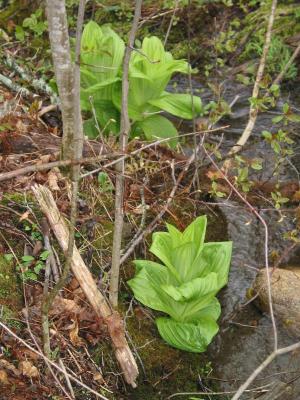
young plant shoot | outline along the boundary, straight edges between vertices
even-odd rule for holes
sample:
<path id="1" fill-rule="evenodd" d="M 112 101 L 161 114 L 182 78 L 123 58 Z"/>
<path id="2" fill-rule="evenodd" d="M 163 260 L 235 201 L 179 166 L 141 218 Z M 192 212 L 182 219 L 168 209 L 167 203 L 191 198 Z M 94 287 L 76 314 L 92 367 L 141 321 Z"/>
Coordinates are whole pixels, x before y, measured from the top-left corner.
<path id="1" fill-rule="evenodd" d="M 232 242 L 218 242 L 204 243 L 207 221 L 206 216 L 200 216 L 187 227 L 183 233 L 171 225 L 167 224 L 168 232 L 157 232 L 153 234 L 153 242 L 150 250 L 162 263 L 155 262 L 148 260 L 135 260 L 136 273 L 134 278 L 127 282 L 133 291 L 136 298 L 143 304 L 155 310 L 166 313 L 170 317 L 160 317 L 155 320 L 160 334 L 165 341 L 172 346 L 182 350 L 193 352 L 204 352 L 218 331 L 217 319 L 219 318 L 221 310 L 216 294 L 227 284 L 232 248 Z"/>
<path id="2" fill-rule="evenodd" d="M 165 112 L 184 119 L 192 119 L 202 113 L 202 103 L 200 97 L 183 94 L 176 94 L 166 91 L 167 86 L 173 74 L 178 73 L 188 74 L 190 70 L 189 64 L 184 60 L 175 60 L 171 54 L 165 50 L 160 38 L 153 36 L 143 40 L 141 48 L 133 52 L 129 67 L 129 90 L 128 103 L 129 115 L 132 125 L 132 136 L 143 136 L 148 140 L 155 140 L 165 138 L 171 138 L 169 145 L 175 146 L 178 139 L 178 133 L 172 122 L 161 114 Z M 86 25 L 82 35 L 81 54 L 81 104 L 82 110 L 92 112 L 95 116 L 85 122 L 85 131 L 88 136 L 94 137 L 100 134 L 95 127 L 98 123 L 103 133 L 108 133 L 118 134 L 120 129 L 121 96 L 122 64 L 125 48 L 123 40 L 109 27 L 101 27 L 96 23 L 92 21 Z"/>

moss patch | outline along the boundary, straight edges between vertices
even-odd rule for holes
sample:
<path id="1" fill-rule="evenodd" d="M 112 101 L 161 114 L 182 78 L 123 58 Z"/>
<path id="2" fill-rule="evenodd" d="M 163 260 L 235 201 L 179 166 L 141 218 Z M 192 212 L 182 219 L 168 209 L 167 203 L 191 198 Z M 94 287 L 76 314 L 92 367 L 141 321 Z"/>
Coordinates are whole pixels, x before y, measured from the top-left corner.
<path id="1" fill-rule="evenodd" d="M 12 261 L 7 261 L 4 255 L 0 255 L 0 299 L 1 317 L 2 321 L 8 325 L 9 327 L 16 328 L 20 327 L 20 325 L 16 320 L 18 312 L 22 306 L 22 293 L 19 284 L 14 265 Z"/>

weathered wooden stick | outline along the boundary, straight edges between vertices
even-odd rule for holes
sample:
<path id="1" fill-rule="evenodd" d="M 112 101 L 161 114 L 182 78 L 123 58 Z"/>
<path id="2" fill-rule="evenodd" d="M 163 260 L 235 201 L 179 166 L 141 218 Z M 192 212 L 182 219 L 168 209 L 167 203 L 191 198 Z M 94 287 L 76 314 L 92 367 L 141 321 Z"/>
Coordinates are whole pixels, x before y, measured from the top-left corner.
<path id="1" fill-rule="evenodd" d="M 98 316 L 105 321 L 115 350 L 116 357 L 123 372 L 126 382 L 136 388 L 136 379 L 138 375 L 138 368 L 134 358 L 126 340 L 123 323 L 118 312 L 112 311 L 106 299 L 100 292 L 89 270 L 86 266 L 76 246 L 74 246 L 71 267 L 74 274 L 82 289 L 91 305 Z M 46 216 L 61 248 L 66 253 L 68 247 L 69 231 L 68 227 L 65 221 L 59 211 L 52 195 L 49 189 L 40 185 L 34 185 L 32 189 L 35 196 L 43 212 Z"/>

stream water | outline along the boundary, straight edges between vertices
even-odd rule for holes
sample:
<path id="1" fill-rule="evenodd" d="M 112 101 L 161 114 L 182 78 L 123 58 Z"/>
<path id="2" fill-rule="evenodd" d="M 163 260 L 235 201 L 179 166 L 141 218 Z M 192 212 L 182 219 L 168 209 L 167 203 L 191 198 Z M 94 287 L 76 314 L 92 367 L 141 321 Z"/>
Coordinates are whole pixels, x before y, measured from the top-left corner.
<path id="1" fill-rule="evenodd" d="M 220 333 L 209 349 L 209 356 L 212 361 L 213 367 L 212 377 L 219 379 L 217 384 L 222 391 L 234 391 L 273 350 L 273 332 L 270 317 L 262 313 L 252 304 L 242 307 L 239 306 L 247 301 L 246 292 L 251 285 L 257 273 L 257 269 L 264 266 L 264 227 L 247 208 L 228 200 L 220 202 L 220 208 L 227 220 L 228 238 L 233 241 L 233 256 L 228 286 L 223 291 L 221 295 L 222 309 L 222 319 Z M 264 180 L 272 177 L 274 165 L 274 153 L 264 141 L 255 140 L 263 130 L 271 130 L 273 126 L 272 121 L 275 113 L 279 113 L 282 109 L 282 105 L 287 97 L 295 112 L 299 112 L 300 106 L 300 98 L 293 95 L 297 92 L 294 87 L 293 91 L 284 93 L 278 104 L 278 108 L 269 113 L 261 114 L 258 119 L 252 137 L 251 144 L 245 155 L 250 156 L 260 157 L 265 161 L 260 176 L 256 176 L 256 180 Z M 255 386 L 271 385 L 278 381 L 291 382 L 291 388 L 289 393 L 285 393 L 276 398 L 284 400 L 300 400 L 300 362 L 299 354 L 290 353 L 275 360 L 259 377 L 255 382 Z M 224 94 L 229 103 L 236 95 L 240 96 L 233 108 L 233 115 L 224 122 L 231 126 L 225 135 L 225 143 L 231 146 L 242 132 L 248 118 L 248 98 L 251 94 L 238 85 L 229 85 Z M 282 253 L 288 244 L 283 238 L 283 233 L 294 228 L 292 213 L 287 212 L 282 215 L 273 210 L 260 212 L 268 225 L 269 237 L 269 255 L 274 251 Z M 285 164 L 280 177 L 281 181 L 288 180 L 299 180 L 298 169 L 300 165 L 300 141 L 296 139 L 295 154 Z M 297 338 L 290 336 L 286 328 L 277 323 L 279 346 L 283 347 L 296 342 Z M 300 259 L 297 253 L 293 251 L 285 262 L 300 265 Z M 257 398 L 253 392 L 244 394 L 242 399 L 252 399 Z M 297 136 L 297 125 L 291 128 Z M 203 98 L 210 96 L 204 93 Z"/>

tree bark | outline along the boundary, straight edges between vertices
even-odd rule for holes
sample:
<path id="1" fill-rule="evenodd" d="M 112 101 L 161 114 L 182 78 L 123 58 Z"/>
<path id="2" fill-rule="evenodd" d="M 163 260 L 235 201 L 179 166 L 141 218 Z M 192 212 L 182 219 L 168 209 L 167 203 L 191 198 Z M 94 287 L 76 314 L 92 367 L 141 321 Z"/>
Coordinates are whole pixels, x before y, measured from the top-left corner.
<path id="1" fill-rule="evenodd" d="M 124 212 L 123 208 L 124 186 L 125 160 L 121 160 L 116 166 L 117 175 L 116 180 L 115 211 L 114 229 L 112 255 L 112 264 L 110 274 L 110 289 L 109 296 L 111 304 L 116 309 L 118 305 L 119 275 L 120 269 L 121 246 L 123 227 L 123 218 Z M 121 152 L 125 153 L 128 141 L 128 137 L 130 132 L 131 127 L 128 112 L 129 77 L 129 65 L 131 54 L 134 44 L 135 36 L 138 28 L 138 24 L 141 14 L 142 0 L 136 0 L 135 5 L 135 12 L 127 46 L 125 51 L 123 63 L 122 94 L 121 117 L 120 137 L 119 140 Z"/>
<path id="2" fill-rule="evenodd" d="M 60 99 L 63 125 L 63 137 L 61 153 L 62 160 L 63 159 L 71 158 L 73 153 L 74 112 L 73 89 L 74 91 L 74 69 L 71 56 L 68 29 L 66 9 L 64 0 L 46 0 L 46 12 L 47 16 L 50 42 L 52 54 L 55 75 Z"/>

